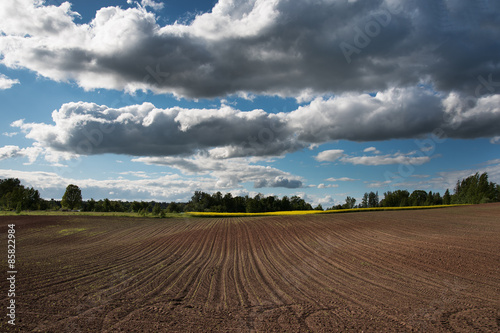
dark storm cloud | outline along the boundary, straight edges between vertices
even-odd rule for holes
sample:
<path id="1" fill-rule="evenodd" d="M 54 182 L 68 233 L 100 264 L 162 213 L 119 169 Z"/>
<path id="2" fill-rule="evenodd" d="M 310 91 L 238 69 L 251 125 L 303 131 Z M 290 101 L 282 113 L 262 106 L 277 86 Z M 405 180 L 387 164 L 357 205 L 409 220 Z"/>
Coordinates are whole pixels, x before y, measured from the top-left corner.
<path id="1" fill-rule="evenodd" d="M 9 67 L 26 67 L 54 80 L 75 80 L 85 89 L 100 88 L 133 90 L 144 89 L 190 97 L 212 97 L 238 93 L 275 94 L 313 101 L 289 113 L 271 114 L 261 110 L 244 112 L 226 107 L 208 110 L 172 108 L 159 110 L 151 104 L 135 105 L 119 109 L 83 102 L 66 104 L 53 114 L 54 124 L 15 122 L 41 147 L 82 155 L 112 153 L 139 156 L 187 156 L 206 150 L 215 159 L 255 156 L 276 156 L 333 140 L 370 141 L 420 137 L 438 130 L 445 136 L 456 138 L 496 137 L 500 135 L 499 121 L 500 61 L 500 3 L 491 1 L 468 1 L 328 0 L 302 1 L 280 0 L 219 1 L 210 13 L 197 16 L 189 25 L 175 24 L 162 27 L 158 25 L 155 15 L 141 8 L 123 9 L 116 7 L 102 8 L 88 25 L 76 25 L 68 5 L 57 7 L 35 6 L 28 0 L 21 0 L 18 6 L 2 4 L 0 44 L 1 62 Z M 48 16 L 58 28 L 57 32 L 46 24 Z"/>
<path id="2" fill-rule="evenodd" d="M 296 97 L 306 90 L 315 94 L 332 93 L 337 94 L 347 91 L 382 91 L 395 86 L 413 86 L 424 82 L 443 92 L 457 91 L 472 96 L 477 86 L 477 76 L 491 74 L 496 78 L 500 77 L 499 55 L 500 51 L 500 3 L 496 1 L 437 0 L 407 1 L 340 0 L 322 1 L 261 0 L 237 1 L 221 0 L 210 13 L 200 15 L 189 25 L 159 26 L 154 15 L 141 8 L 124 10 L 117 7 L 104 8 L 97 12 L 95 20 L 88 25 L 73 24 L 74 14 L 66 7 L 35 7 L 24 0 L 25 11 L 33 17 L 22 24 L 16 20 L 20 10 L 8 7 L 1 28 L 4 33 L 0 38 L 0 49 L 4 65 L 26 67 L 55 80 L 74 80 L 87 89 L 104 88 L 133 90 L 146 89 L 188 97 L 215 97 L 238 93 L 277 94 Z M 51 20 L 49 25 L 44 17 L 50 14 Z M 70 34 L 73 39 L 63 42 Z"/>

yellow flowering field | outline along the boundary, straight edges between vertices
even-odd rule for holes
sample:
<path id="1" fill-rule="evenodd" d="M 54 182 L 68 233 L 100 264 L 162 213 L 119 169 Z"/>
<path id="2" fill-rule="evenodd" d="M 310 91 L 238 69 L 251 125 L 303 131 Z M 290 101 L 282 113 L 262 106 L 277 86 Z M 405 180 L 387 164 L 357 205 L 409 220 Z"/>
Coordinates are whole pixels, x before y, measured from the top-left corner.
<path id="1" fill-rule="evenodd" d="M 262 216 L 278 216 L 301 215 L 326 214 L 345 213 L 357 212 L 376 211 L 410 210 L 429 209 L 433 209 L 451 207 L 460 206 L 462 205 L 434 205 L 432 206 L 419 206 L 397 207 L 386 207 L 364 208 L 333 210 L 319 211 L 321 210 L 293 211 L 263 212 L 261 213 L 228 213 L 206 212 L 191 212 L 185 213 L 191 216 L 198 217 L 242 217 L 249 216 L 247 217 Z"/>

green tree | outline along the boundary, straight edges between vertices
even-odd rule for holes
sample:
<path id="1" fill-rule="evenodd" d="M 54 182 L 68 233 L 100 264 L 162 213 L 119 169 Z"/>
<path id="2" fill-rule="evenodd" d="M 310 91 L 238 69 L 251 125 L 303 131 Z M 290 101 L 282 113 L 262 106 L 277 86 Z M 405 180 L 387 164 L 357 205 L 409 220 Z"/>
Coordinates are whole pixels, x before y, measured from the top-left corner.
<path id="1" fill-rule="evenodd" d="M 96 202 L 92 197 L 88 202 L 87 210 L 90 211 L 95 211 Z"/>
<path id="2" fill-rule="evenodd" d="M 476 173 L 477 174 L 467 177 L 461 181 L 457 181 L 454 194 L 452 197 L 452 202 L 459 204 L 473 204 L 486 203 L 496 201 L 498 197 L 496 184 L 488 181 L 488 177 L 487 173 L 480 174 Z"/>
<path id="3" fill-rule="evenodd" d="M 346 201 L 343 208 L 348 209 L 353 209 L 356 203 L 356 199 L 352 197 L 348 196 L 347 195 Z"/>
<path id="4" fill-rule="evenodd" d="M 451 203 L 451 196 L 449 190 L 450 189 L 447 189 L 443 197 L 443 204 L 446 205 L 450 205 Z"/>
<path id="5" fill-rule="evenodd" d="M 368 193 L 365 193 L 363 196 L 361 204 L 361 208 L 366 208 L 368 207 L 368 203 L 369 195 Z"/>
<path id="6" fill-rule="evenodd" d="M 434 204 L 434 195 L 432 191 L 429 191 L 429 194 L 428 192 L 427 197 L 425 203 L 426 206 L 430 206 Z"/>
<path id="7" fill-rule="evenodd" d="M 180 209 L 179 210 L 179 206 L 175 202 L 171 202 L 167 207 L 166 209 L 167 213 L 178 213 Z"/>
<path id="8" fill-rule="evenodd" d="M 424 206 L 427 200 L 427 192 L 422 190 L 416 190 L 412 192 L 409 199 L 412 206 Z"/>
<path id="9" fill-rule="evenodd" d="M 280 210 L 283 211 L 288 211 L 292 210 L 291 203 L 290 204 L 290 199 L 286 196 L 284 196 L 281 200 L 281 206 Z"/>
<path id="10" fill-rule="evenodd" d="M 160 215 L 162 211 L 161 206 L 159 203 L 156 203 L 153 208 L 152 213 L 154 216 L 158 216 Z"/>
<path id="11" fill-rule="evenodd" d="M 379 205 L 379 199 L 378 192 L 374 193 L 375 192 L 370 192 L 368 195 L 368 207 L 378 207 Z"/>
<path id="12" fill-rule="evenodd" d="M 62 206 L 69 208 L 71 210 L 75 209 L 80 207 L 82 203 L 82 196 L 81 191 L 78 186 L 71 184 L 69 185 L 68 185 L 64 194 L 62 198 Z"/>

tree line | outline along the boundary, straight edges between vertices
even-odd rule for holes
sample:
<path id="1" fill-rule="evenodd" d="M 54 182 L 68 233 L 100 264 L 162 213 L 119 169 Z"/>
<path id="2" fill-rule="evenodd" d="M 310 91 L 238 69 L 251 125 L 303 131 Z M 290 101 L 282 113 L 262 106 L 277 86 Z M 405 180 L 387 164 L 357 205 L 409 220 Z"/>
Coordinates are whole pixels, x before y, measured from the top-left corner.
<path id="1" fill-rule="evenodd" d="M 233 212 L 237 213 L 244 212 L 253 213 L 264 212 L 283 211 L 306 210 L 311 210 L 314 208 L 303 199 L 297 196 L 293 196 L 289 198 L 286 196 L 280 198 L 276 196 L 266 196 L 259 194 L 253 197 L 245 196 L 235 196 L 234 198 L 230 192 L 224 195 L 220 192 L 210 194 L 200 191 L 196 191 L 185 207 L 185 211 L 202 212 Z"/>
<path id="2" fill-rule="evenodd" d="M 342 205 L 338 205 L 331 208 L 332 209 L 366 208 L 377 207 L 396 207 L 419 206 L 447 205 L 454 204 L 475 204 L 496 202 L 500 202 L 500 185 L 488 181 L 488 173 L 481 174 L 477 173 L 457 182 L 452 195 L 448 188 L 442 197 L 439 192 L 416 190 L 411 193 L 406 190 L 398 190 L 385 192 L 383 200 L 379 200 L 379 196 L 378 192 L 373 192 L 365 193 L 360 204 L 356 206 L 356 199 L 349 197 L 346 198 L 346 202 Z"/>
<path id="3" fill-rule="evenodd" d="M 5 210 L 15 210 L 19 212 L 23 210 L 47 210 L 46 201 L 40 198 L 40 193 L 32 187 L 28 188 L 21 185 L 20 179 L 14 178 L 10 178 L 8 179 L 0 179 L 0 207 Z"/>
<path id="4" fill-rule="evenodd" d="M 71 184 L 67 187 L 62 200 L 45 200 L 40 197 L 40 193 L 32 187 L 24 187 L 18 178 L 0 179 L 0 209 L 20 212 L 24 210 L 78 210 L 90 212 L 134 212 L 144 215 L 150 214 L 161 217 L 168 213 L 195 212 L 220 212 L 251 213 L 281 211 L 312 210 L 323 210 L 321 204 L 314 208 L 303 199 L 297 196 L 288 197 L 266 196 L 259 194 L 253 197 L 248 196 L 234 196 L 230 193 L 223 194 L 219 192 L 211 194 L 196 190 L 188 203 L 169 202 L 117 201 L 107 199 L 99 200 L 82 200 L 82 194 L 78 186 Z M 496 202 L 500 202 L 500 185 L 488 181 L 487 173 L 481 174 L 477 173 L 456 183 L 453 194 L 447 189 L 443 196 L 438 192 L 415 190 L 411 194 L 406 190 L 385 191 L 383 200 L 379 198 L 378 192 L 366 192 L 357 206 L 355 198 L 348 196 L 343 204 L 334 206 L 326 209 L 342 209 L 384 207 L 426 206 L 456 204 L 474 204 Z"/>

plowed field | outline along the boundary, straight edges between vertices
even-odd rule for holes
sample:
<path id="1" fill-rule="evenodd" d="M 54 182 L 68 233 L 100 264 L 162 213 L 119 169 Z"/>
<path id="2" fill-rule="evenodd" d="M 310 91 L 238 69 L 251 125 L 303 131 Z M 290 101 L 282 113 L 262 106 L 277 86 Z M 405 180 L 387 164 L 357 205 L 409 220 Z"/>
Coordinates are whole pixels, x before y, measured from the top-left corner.
<path id="1" fill-rule="evenodd" d="M 419 211 L 392 211 L 326 215 L 211 219 L 192 218 L 166 219 L 111 218 L 74 216 L 43 216 L 0 217 L 3 273 L 0 297 L 4 311 L 7 305 L 7 223 L 16 223 L 16 330 L 27 332 L 346 332 L 496 332 L 500 331 L 500 204 L 483 205 Z M 3 314 L 0 331 L 14 331 Z"/>

